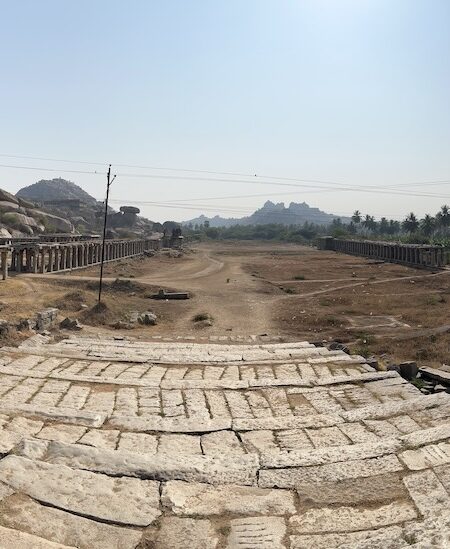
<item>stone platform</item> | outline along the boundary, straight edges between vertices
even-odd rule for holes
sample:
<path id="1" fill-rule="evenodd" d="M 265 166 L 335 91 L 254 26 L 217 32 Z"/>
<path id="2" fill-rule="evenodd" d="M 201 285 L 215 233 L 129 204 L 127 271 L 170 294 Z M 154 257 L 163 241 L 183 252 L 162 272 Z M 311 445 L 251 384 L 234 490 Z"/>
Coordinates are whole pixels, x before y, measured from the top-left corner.
<path id="1" fill-rule="evenodd" d="M 55 343 L 0 350 L 0 547 L 14 548 L 157 549 L 290 549 L 450 547 L 450 396 L 445 393 L 426 396 L 393 372 L 376 372 L 360 357 L 316 347 L 308 343 L 232 344 L 166 342 L 146 343 L 125 340 L 75 338 Z"/>

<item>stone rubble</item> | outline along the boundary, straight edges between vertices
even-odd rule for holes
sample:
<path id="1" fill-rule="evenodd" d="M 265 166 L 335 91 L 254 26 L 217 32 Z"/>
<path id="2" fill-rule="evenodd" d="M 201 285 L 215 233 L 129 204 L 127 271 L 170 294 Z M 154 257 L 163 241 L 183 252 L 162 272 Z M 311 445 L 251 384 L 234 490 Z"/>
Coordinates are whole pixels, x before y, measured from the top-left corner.
<path id="1" fill-rule="evenodd" d="M 16 548 L 141 549 L 231 548 L 242 549 L 398 548 L 450 547 L 450 395 L 444 391 L 426 396 L 394 371 L 378 372 L 361 357 L 349 355 L 339 348 L 316 347 L 306 342 L 291 343 L 221 339 L 220 343 L 158 340 L 148 343 L 124 338 L 76 337 L 53 343 L 47 337 L 36 336 L 16 349 L 0 348 L 0 547 Z"/>

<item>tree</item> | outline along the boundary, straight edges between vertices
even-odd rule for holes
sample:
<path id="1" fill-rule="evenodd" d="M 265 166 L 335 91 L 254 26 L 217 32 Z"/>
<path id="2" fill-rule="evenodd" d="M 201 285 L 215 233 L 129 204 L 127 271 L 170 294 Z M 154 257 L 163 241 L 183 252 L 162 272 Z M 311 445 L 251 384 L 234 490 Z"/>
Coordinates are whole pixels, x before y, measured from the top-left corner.
<path id="1" fill-rule="evenodd" d="M 205 220 L 203 224 L 204 228 L 207 229 L 210 227 L 210 222 L 209 220 Z"/>
<path id="2" fill-rule="evenodd" d="M 377 228 L 377 223 L 375 220 L 374 216 L 370 216 L 369 214 L 366 214 L 364 220 L 362 221 L 362 225 L 367 229 L 372 232 L 375 232 Z"/>
<path id="3" fill-rule="evenodd" d="M 450 209 L 448 205 L 443 205 L 440 210 L 437 214 L 436 216 L 436 220 L 438 225 L 444 228 L 446 228 L 450 226 Z"/>
<path id="4" fill-rule="evenodd" d="M 361 214 L 359 210 L 355 210 L 355 211 L 352 216 L 352 222 L 357 225 L 360 223 L 361 223 Z"/>
<path id="5" fill-rule="evenodd" d="M 384 235 L 389 234 L 389 222 L 386 217 L 382 217 L 379 224 L 379 233 Z"/>
<path id="6" fill-rule="evenodd" d="M 402 224 L 403 227 L 407 232 L 412 233 L 416 232 L 419 227 L 419 222 L 417 218 L 413 212 L 411 212 L 405 219 Z"/>
<path id="7" fill-rule="evenodd" d="M 431 215 L 427 214 L 426 214 L 424 218 L 421 221 L 420 225 L 421 229 L 425 236 L 431 236 L 433 233 L 435 228 L 435 224 L 436 224 L 435 220 Z"/>

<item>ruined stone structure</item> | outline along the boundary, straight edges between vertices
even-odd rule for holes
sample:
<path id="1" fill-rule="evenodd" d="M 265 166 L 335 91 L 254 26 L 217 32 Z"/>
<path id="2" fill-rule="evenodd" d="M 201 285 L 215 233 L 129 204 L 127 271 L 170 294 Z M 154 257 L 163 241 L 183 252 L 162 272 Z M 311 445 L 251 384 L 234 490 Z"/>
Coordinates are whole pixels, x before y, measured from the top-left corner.
<path id="1" fill-rule="evenodd" d="M 355 240 L 339 239 L 327 236 L 318 239 L 318 249 L 333 250 L 338 252 L 378 259 L 390 262 L 405 264 L 413 266 L 435 268 L 441 268 L 447 263 L 446 250 L 443 246 L 438 246 L 411 244 L 403 244 L 392 242 L 384 242 L 361 240 Z"/>
<path id="2" fill-rule="evenodd" d="M 56 243 L 16 243 L 12 248 L 11 270 L 18 272 L 41 273 L 71 270 L 99 264 L 101 260 L 102 241 L 98 240 L 93 241 Z M 159 241 L 147 239 L 137 239 L 135 240 L 106 240 L 105 245 L 105 262 L 141 255 L 146 251 L 158 249 Z"/>
<path id="3" fill-rule="evenodd" d="M 0 507 L 0 546 L 27 549 L 134 549 L 141 546 L 157 549 L 375 549 L 446 548 L 450 544 L 450 396 L 445 393 L 425 395 L 394 372 L 377 372 L 362 358 L 306 343 L 227 343 L 222 344 L 161 341 L 153 343 L 105 338 L 74 338 L 53 344 L 35 340 L 16 349 L 0 349 Z"/>

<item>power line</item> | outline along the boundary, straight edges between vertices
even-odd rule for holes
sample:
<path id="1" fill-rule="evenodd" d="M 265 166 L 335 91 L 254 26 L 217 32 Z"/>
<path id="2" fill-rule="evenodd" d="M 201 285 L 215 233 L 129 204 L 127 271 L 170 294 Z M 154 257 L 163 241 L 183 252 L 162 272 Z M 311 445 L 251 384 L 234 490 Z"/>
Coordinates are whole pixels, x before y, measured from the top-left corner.
<path id="1" fill-rule="evenodd" d="M 309 189 L 312 183 L 316 183 L 315 188 L 319 188 L 319 191 L 302 191 L 305 192 L 328 192 L 345 191 L 362 192 L 380 194 L 390 194 L 445 199 L 450 198 L 450 195 L 443 195 L 428 193 L 412 193 L 407 191 L 395 190 L 384 191 L 392 188 L 388 186 L 365 186 L 359 185 L 355 186 L 334 182 L 320 182 L 320 180 L 307 180 L 280 177 L 283 180 L 293 181 L 288 183 L 248 180 L 244 179 L 212 178 L 185 176 L 156 175 L 152 174 L 124 174 L 116 174 L 125 177 L 132 177 L 171 180 L 196 181 L 206 181 L 210 183 L 238 183 L 277 186 L 298 187 Z M 38 167 L 0 164 L 0 167 L 51 172 L 61 172 L 61 170 L 53 168 L 44 168 Z M 71 173 L 94 175 L 105 175 L 105 172 L 78 170 L 64 170 L 64 172 Z M 338 189 L 327 186 L 318 186 L 317 183 L 325 183 L 328 185 L 338 185 Z M 254 176 L 257 177 L 268 177 L 266 176 Z"/>
<path id="2" fill-rule="evenodd" d="M 37 171 L 56 172 L 61 173 L 61 169 L 45 168 L 38 167 L 24 166 L 10 165 L 0 164 L 0 167 L 5 168 L 13 168 Z M 90 175 L 102 175 L 102 176 L 106 175 L 106 172 L 90 171 L 75 170 L 64 170 L 65 173 L 92 174 Z"/>
<path id="3" fill-rule="evenodd" d="M 149 166 L 120 163 L 114 163 L 114 167 L 125 167 L 137 169 L 146 169 L 162 171 L 167 171 L 191 173 L 198 173 L 214 175 L 226 175 L 236 177 L 243 177 L 263 179 L 271 179 L 283 181 L 287 181 L 309 183 L 316 183 L 330 185 L 349 185 L 341 182 L 313 179 L 295 178 L 291 177 L 267 175 L 262 174 L 211 170 Z M 0 157 L 46 161 L 76 164 L 96 165 L 100 165 L 104 166 L 109 164 L 105 162 L 59 159 L 45 157 L 21 155 L 13 155 L 1 153 Z M 445 184 L 450 183 L 450 179 L 436 180 L 379 186 L 374 187 L 389 188 L 393 188 L 407 186 Z M 160 176 L 152 174 L 120 174 L 130 177 L 160 177 Z M 88 172 L 97 174 L 99 172 Z M 103 176 L 107 172 L 102 172 Z M 40 170 L 45 168 L 36 168 Z M 59 170 L 50 170 L 54 172 Z M 78 172 L 81 173 L 89 173 L 87 172 Z"/>

